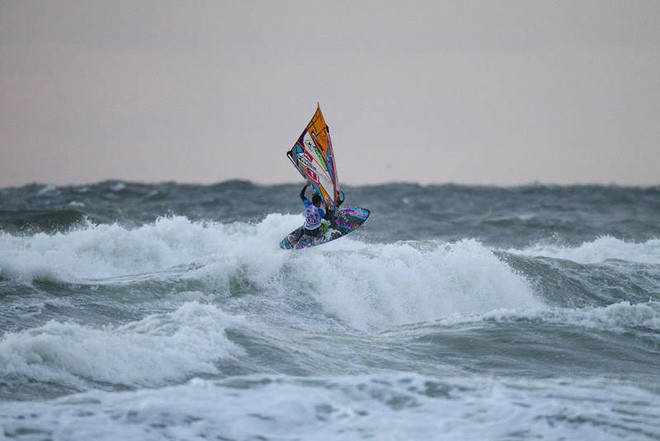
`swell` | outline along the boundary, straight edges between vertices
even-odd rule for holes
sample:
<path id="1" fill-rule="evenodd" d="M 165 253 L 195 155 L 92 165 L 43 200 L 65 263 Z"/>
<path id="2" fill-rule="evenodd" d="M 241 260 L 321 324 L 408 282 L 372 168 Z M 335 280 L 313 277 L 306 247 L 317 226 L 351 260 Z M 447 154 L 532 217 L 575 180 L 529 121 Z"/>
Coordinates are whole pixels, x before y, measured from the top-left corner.
<path id="1" fill-rule="evenodd" d="M 228 314 L 218 305 L 190 301 L 169 312 L 155 314 L 124 324 L 91 325 L 72 322 L 49 322 L 42 326 L 5 334 L 0 341 L 1 394 L 3 399 L 24 399 L 41 395 L 51 396 L 92 389 L 118 390 L 157 387 L 184 383 L 194 377 L 217 378 L 265 373 L 299 376 L 336 376 L 392 372 L 413 372 L 437 377 L 474 375 L 532 379 L 594 376 L 632 382 L 657 393 L 656 375 L 660 366 L 657 356 L 660 332 L 660 303 L 633 304 L 623 303 L 602 307 L 575 309 L 498 310 L 483 314 L 457 315 L 439 320 L 396 327 L 376 333 L 334 328 L 318 331 L 299 328 L 291 323 L 265 323 L 238 315 Z"/>
<path id="2" fill-rule="evenodd" d="M 300 222 L 297 216 L 270 215 L 258 223 L 228 223 L 196 222 L 181 216 L 165 218 L 134 228 L 114 224 L 86 225 L 64 233 L 19 236 L 1 233 L 0 282 L 11 288 L 1 295 L 20 301 L 21 286 L 25 286 L 25 296 L 83 297 L 94 298 L 93 303 L 157 303 L 165 296 L 196 292 L 249 314 L 254 310 L 263 311 L 264 299 L 277 298 L 284 304 L 295 304 L 298 298 L 304 298 L 321 307 L 324 313 L 356 329 L 370 331 L 411 323 L 429 321 L 457 314 L 482 314 L 493 310 L 549 306 L 570 307 L 603 306 L 624 301 L 635 303 L 660 300 L 659 240 L 633 244 L 607 236 L 575 247 L 538 245 L 522 249 L 496 249 L 472 239 L 448 242 L 434 240 L 371 244 L 360 241 L 360 233 L 322 247 L 301 252 L 284 251 L 277 248 L 277 241 Z"/>
<path id="3" fill-rule="evenodd" d="M 556 236 L 572 245 L 603 235 L 645 241 L 659 236 L 657 221 L 659 214 L 660 188 L 628 188 L 609 186 L 551 186 L 537 185 L 507 188 L 442 185 L 389 184 L 383 185 L 344 188 L 349 204 L 370 208 L 374 214 L 368 225 L 369 233 L 364 239 L 373 243 L 403 240 L 430 240 L 456 241 L 466 238 L 476 238 L 486 245 L 504 248 L 509 246 L 524 247 Z M 129 226 L 141 226 L 163 216 L 178 215 L 197 221 L 244 222 L 248 220 L 261 221 L 271 213 L 300 213 L 301 206 L 297 197 L 298 185 L 263 186 L 244 181 L 229 181 L 211 185 L 185 185 L 174 183 L 149 184 L 109 181 L 85 186 L 63 187 L 32 185 L 19 188 L 0 189 L 0 204 L 8 215 L 0 219 L 2 225 L 26 226 L 29 222 L 20 221 L 23 211 L 75 210 L 97 223 L 116 223 Z M 31 222 L 37 229 L 43 225 L 46 232 L 52 232 L 47 219 L 35 219 Z"/>
<path id="4" fill-rule="evenodd" d="M 141 319 L 124 324 L 111 324 L 97 327 L 72 321 L 65 322 L 51 321 L 41 326 L 17 332 L 7 333 L 0 340 L 0 369 L 2 381 L 0 391 L 5 399 L 9 397 L 18 398 L 42 394 L 53 386 L 52 394 L 95 388 L 118 390 L 125 388 L 154 387 L 181 382 L 196 376 L 223 373 L 219 360 L 230 359 L 242 351 L 228 340 L 225 333 L 227 327 L 240 324 L 240 320 L 223 313 L 218 307 L 189 302 L 170 312 L 149 315 Z"/>
<path id="5" fill-rule="evenodd" d="M 473 239 L 450 242 L 427 240 L 366 244 L 357 234 L 327 246 L 295 253 L 277 248 L 277 240 L 300 222 L 297 215 L 270 215 L 260 222 L 242 223 L 197 222 L 178 215 L 134 228 L 118 225 L 88 225 L 65 233 L 0 236 L 5 252 L 0 257 L 0 274 L 3 291 L 3 314 L 9 318 L 0 345 L 3 386 L 9 397 L 27 397 L 98 388 L 117 390 L 178 384 L 194 377 L 218 377 L 266 372 L 308 376 L 319 374 L 340 375 L 398 370 L 437 375 L 478 373 L 541 378 L 563 375 L 598 375 L 649 383 L 656 374 L 660 313 L 658 293 L 657 239 L 636 244 L 606 237 L 576 246 L 537 245 L 520 249 L 496 249 Z"/>
<path id="6" fill-rule="evenodd" d="M 381 357 L 387 357 L 388 363 L 383 365 L 402 371 L 408 370 L 434 376 L 460 375 L 475 375 L 518 378 L 569 378 L 595 377 L 629 381 L 656 393 L 660 392 L 656 381 L 660 362 L 658 358 L 660 343 L 660 302 L 651 302 L 635 305 L 625 302 L 604 307 L 532 309 L 528 310 L 501 310 L 479 315 L 458 315 L 437 321 L 399 327 L 382 332 L 373 338 L 370 344 L 382 350 Z"/>
<path id="7" fill-rule="evenodd" d="M 548 304 L 565 307 L 603 306 L 624 301 L 635 303 L 660 300 L 660 241 L 656 239 L 641 243 L 627 242 L 607 236 L 573 247 L 540 244 L 521 250 L 499 251 L 495 253 L 513 268 L 525 275 L 536 291 Z"/>
<path id="8" fill-rule="evenodd" d="M 0 231 L 17 234 L 33 234 L 37 232 L 41 232 L 52 233 L 69 230 L 74 227 L 89 222 L 95 222 L 99 220 L 89 217 L 84 211 L 74 208 L 61 208 L 47 209 L 4 210 L 0 210 Z"/>

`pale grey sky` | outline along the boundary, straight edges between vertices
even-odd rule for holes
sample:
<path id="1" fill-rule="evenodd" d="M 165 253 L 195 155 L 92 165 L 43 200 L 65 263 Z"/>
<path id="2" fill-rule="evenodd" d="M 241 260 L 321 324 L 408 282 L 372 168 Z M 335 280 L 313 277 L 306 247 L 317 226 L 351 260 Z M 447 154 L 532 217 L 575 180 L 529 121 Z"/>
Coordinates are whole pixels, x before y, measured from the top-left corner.
<path id="1" fill-rule="evenodd" d="M 239 178 L 267 184 L 302 181 L 285 156 L 312 115 L 319 100 L 331 130 L 341 182 L 355 185 L 388 182 L 453 183 L 510 185 L 534 182 L 660 185 L 660 1 L 295 1 L 0 1 L 0 187 L 30 183 L 79 184 L 111 179 L 150 182 L 210 183 Z"/>

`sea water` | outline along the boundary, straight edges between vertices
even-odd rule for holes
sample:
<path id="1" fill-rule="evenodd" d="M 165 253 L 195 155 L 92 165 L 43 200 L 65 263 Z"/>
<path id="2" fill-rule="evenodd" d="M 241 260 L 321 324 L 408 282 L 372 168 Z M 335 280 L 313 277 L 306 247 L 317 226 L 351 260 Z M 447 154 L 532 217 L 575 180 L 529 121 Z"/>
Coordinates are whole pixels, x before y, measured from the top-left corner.
<path id="1" fill-rule="evenodd" d="M 345 188 L 347 206 L 369 207 L 373 215 L 361 229 L 337 241 L 303 251 L 280 250 L 279 240 L 303 222 L 298 185 L 262 186 L 233 180 L 212 186 L 111 182 L 69 187 L 38 185 L 0 189 L 0 440 L 660 440 L 660 189 L 607 186 L 552 186 L 539 184 L 507 188 L 398 184 Z"/>

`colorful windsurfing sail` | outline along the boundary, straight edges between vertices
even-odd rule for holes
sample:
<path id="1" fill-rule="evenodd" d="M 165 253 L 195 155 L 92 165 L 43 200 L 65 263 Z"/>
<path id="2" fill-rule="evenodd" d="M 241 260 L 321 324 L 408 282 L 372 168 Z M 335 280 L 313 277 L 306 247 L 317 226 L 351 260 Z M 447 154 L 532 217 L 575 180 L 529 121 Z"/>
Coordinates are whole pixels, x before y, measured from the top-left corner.
<path id="1" fill-rule="evenodd" d="M 317 109 L 311 120 L 302 133 L 295 144 L 287 153 L 288 157 L 303 177 L 311 183 L 315 190 L 323 199 L 325 204 L 334 209 L 337 205 L 340 191 L 339 187 L 334 155 L 328 127 L 325 121 L 318 102 Z"/>

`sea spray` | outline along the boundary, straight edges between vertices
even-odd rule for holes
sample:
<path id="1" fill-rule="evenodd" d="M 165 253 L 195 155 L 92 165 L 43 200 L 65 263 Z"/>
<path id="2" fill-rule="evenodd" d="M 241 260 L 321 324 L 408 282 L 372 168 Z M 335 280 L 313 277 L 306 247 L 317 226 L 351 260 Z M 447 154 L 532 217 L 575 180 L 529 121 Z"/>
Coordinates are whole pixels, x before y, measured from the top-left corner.
<path id="1" fill-rule="evenodd" d="M 540 304 L 524 277 L 518 274 L 477 241 L 468 240 L 455 243 L 426 243 L 420 248 L 406 242 L 374 246 L 350 253 L 319 253 L 308 256 L 309 266 L 322 268 L 309 282 L 316 297 L 327 309 L 356 328 L 363 330 L 381 329 L 402 324 L 432 320 L 455 314 L 481 313 L 500 308 L 534 307 Z"/>

